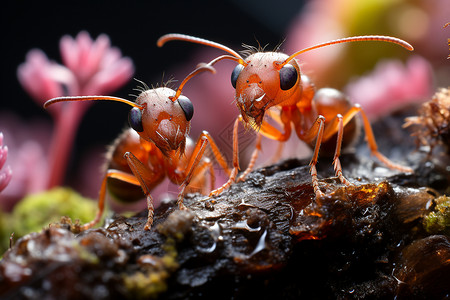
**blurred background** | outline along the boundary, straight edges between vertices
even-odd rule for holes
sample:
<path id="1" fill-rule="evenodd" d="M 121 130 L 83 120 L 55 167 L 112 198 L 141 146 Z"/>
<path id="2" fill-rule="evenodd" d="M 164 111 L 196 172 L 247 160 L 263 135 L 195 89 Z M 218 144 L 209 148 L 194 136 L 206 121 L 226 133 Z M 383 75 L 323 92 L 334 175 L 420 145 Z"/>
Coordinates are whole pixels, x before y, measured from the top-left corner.
<path id="1" fill-rule="evenodd" d="M 325 41 L 354 35 L 377 34 L 391 35 L 409 41 L 417 49 L 412 53 L 394 45 L 379 43 L 357 43 L 335 46 L 307 53 L 298 58 L 302 63 L 303 71 L 311 77 L 318 87 L 328 86 L 338 88 L 347 92 L 376 118 L 395 108 L 390 104 L 422 101 L 431 95 L 437 86 L 449 86 L 448 38 L 450 27 L 442 28 L 450 19 L 450 7 L 447 0 L 387 0 L 383 1 L 331 0 L 304 1 L 292 0 L 264 1 L 253 0 L 249 1 L 228 0 L 222 1 L 62 1 L 47 3 L 40 1 L 11 1 L 8 8 L 1 9 L 1 28 L 3 36 L 1 79 L 2 95 L 0 114 L 0 129 L 4 134 L 3 144 L 9 147 L 7 164 L 13 171 L 11 182 L 0 195 L 1 200 L 19 191 L 23 194 L 40 190 L 43 186 L 32 182 L 40 175 L 25 176 L 38 164 L 44 169 L 54 123 L 48 112 L 24 90 L 17 77 L 17 67 L 25 61 L 28 51 L 34 48 L 41 49 L 49 59 L 62 64 L 59 42 L 64 35 L 76 37 L 80 31 L 87 31 L 93 40 L 101 34 L 108 35 L 113 45 L 134 62 L 134 77 L 145 82 L 150 86 L 175 78 L 179 83 L 199 62 L 212 60 L 223 52 L 203 46 L 173 41 L 158 49 L 155 42 L 161 35 L 173 32 L 189 34 L 222 43 L 238 51 L 242 49 L 242 44 L 266 46 L 268 51 L 281 44 L 280 50 L 289 54 L 308 46 Z M 127 124 L 128 107 L 118 103 L 93 103 L 85 112 L 80 122 L 61 184 L 73 187 L 86 196 L 96 199 L 102 174 L 100 170 L 106 146 L 112 142 Z M 232 124 L 237 115 L 237 109 L 234 104 L 234 91 L 230 83 L 230 75 L 235 63 L 227 61 L 217 64 L 217 75 L 202 74 L 188 83 L 183 92 L 195 105 L 191 135 L 195 140 L 203 129 L 209 131 L 229 158 L 231 148 L 229 138 Z M 111 95 L 130 99 L 138 82 L 130 80 Z M 241 135 L 244 162 L 253 148 L 253 133 Z M 294 136 L 293 146 L 286 147 L 284 156 L 309 155 L 306 148 L 297 148 L 298 139 Z M 267 149 L 264 153 L 270 158 L 274 152 Z M 276 143 L 265 140 L 266 148 Z M 34 141 L 32 148 L 27 141 Z M 21 178 L 22 183 L 13 183 Z"/>

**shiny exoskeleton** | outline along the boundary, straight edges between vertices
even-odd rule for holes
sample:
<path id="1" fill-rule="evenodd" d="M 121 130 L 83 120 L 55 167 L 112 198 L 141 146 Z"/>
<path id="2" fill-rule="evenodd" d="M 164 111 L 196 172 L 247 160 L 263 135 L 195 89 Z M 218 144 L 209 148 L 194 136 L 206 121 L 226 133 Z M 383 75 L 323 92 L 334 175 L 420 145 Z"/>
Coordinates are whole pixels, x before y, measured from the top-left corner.
<path id="1" fill-rule="evenodd" d="M 98 211 L 94 220 L 81 226 L 81 230 L 89 229 L 99 222 L 104 210 L 107 187 L 114 196 L 125 201 L 134 201 L 140 198 L 139 192 L 134 191 L 130 185 L 141 187 L 147 199 L 148 216 L 144 230 L 149 230 L 153 222 L 153 202 L 150 192 L 156 186 L 166 177 L 181 187 L 178 197 L 178 204 L 180 209 L 184 209 L 183 198 L 186 188 L 192 182 L 199 189 L 204 189 L 206 182 L 205 172 L 209 169 L 211 178 L 211 185 L 214 186 L 214 174 L 212 162 L 204 153 L 208 144 L 211 148 L 213 156 L 227 173 L 231 172 L 224 158 L 209 133 L 204 131 L 194 145 L 189 138 L 190 122 L 193 116 L 194 109 L 190 100 L 181 93 L 184 84 L 195 75 L 206 70 L 214 73 L 212 66 L 201 66 L 188 75 L 176 91 L 167 87 L 162 87 L 143 90 L 134 102 L 121 98 L 109 96 L 92 96 L 62 97 L 51 99 L 45 103 L 44 107 L 63 101 L 116 101 L 125 103 L 132 106 L 129 115 L 129 123 L 131 127 L 123 132 L 113 145 L 108 154 L 108 168 L 103 179 L 99 195 Z"/>
<path id="2" fill-rule="evenodd" d="M 238 62 L 231 75 L 231 82 L 236 91 L 235 100 L 240 112 L 239 118 L 243 123 L 259 132 L 256 147 L 249 165 L 243 176 L 247 175 L 253 166 L 261 148 L 260 141 L 261 135 L 280 142 L 286 141 L 294 130 L 299 139 L 305 142 L 314 149 L 313 156 L 310 164 L 311 168 L 312 184 L 317 198 L 325 195 L 319 188 L 316 167 L 320 147 L 323 152 L 334 153 L 334 169 L 341 182 L 347 185 L 351 184 L 343 175 L 339 159 L 341 148 L 350 144 L 358 134 L 358 125 L 354 118 L 358 113 L 362 116 L 363 126 L 371 153 L 390 168 L 406 172 L 412 172 L 411 168 L 402 166 L 392 162 L 378 151 L 376 141 L 366 114 L 360 105 L 351 103 L 342 93 L 334 89 L 316 89 L 308 77 L 302 74 L 296 56 L 310 50 L 334 44 L 359 41 L 383 41 L 397 44 L 409 50 L 413 50 L 412 46 L 406 42 L 397 38 L 385 36 L 358 36 L 335 40 L 313 46 L 296 52 L 290 56 L 279 52 L 256 52 L 244 58 L 233 50 L 223 45 L 207 40 L 181 34 L 168 34 L 161 37 L 157 43 L 159 47 L 169 41 L 178 40 L 196 43 L 220 49 L 232 55 L 221 55 L 209 63 L 210 66 L 223 59 L 229 59 Z M 214 196 L 235 181 L 239 165 L 237 151 L 235 151 L 233 161 L 234 168 L 229 180 L 226 184 L 210 194 Z M 269 115 L 283 127 L 281 131 L 272 125 L 265 119 L 265 115 Z M 270 108 L 277 109 L 278 113 Z M 238 140 L 236 135 L 233 140 Z"/>

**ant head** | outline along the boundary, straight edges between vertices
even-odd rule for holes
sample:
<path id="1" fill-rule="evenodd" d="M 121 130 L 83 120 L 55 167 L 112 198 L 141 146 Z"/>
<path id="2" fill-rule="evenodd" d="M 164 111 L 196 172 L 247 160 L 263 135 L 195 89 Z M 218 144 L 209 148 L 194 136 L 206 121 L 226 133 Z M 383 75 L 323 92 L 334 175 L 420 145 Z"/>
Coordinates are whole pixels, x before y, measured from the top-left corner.
<path id="1" fill-rule="evenodd" d="M 378 36 L 374 35 L 366 36 L 358 36 L 334 40 L 303 49 L 289 56 L 281 53 L 271 52 L 258 52 L 249 56 L 244 60 L 237 52 L 221 44 L 207 40 L 182 34 L 168 34 L 158 38 L 157 45 L 161 48 L 166 42 L 176 40 L 196 43 L 220 49 L 227 52 L 232 55 L 223 55 L 211 61 L 208 65 L 212 65 L 221 60 L 226 59 L 231 59 L 239 63 L 233 71 L 231 77 L 232 84 L 236 89 L 236 102 L 246 123 L 258 129 L 262 122 L 265 110 L 282 102 L 287 105 L 296 104 L 294 99 L 292 103 L 287 99 L 292 98 L 300 99 L 302 90 L 300 78 L 301 76 L 297 62 L 294 58 L 300 54 L 315 49 L 335 44 L 360 41 L 381 41 L 397 44 L 411 51 L 414 49 L 409 43 L 397 38 L 386 36 Z M 293 94 L 298 92 L 298 96 Z"/>
<path id="2" fill-rule="evenodd" d="M 180 150 L 180 153 L 184 153 L 186 139 L 190 130 L 190 121 L 193 115 L 193 105 L 187 97 L 180 95 L 174 102 L 172 99 L 176 93 L 173 89 L 162 87 L 161 88 L 151 89 L 145 91 L 140 94 L 135 102 L 141 107 L 134 107 L 130 110 L 129 117 L 130 126 L 145 140 L 152 142 L 165 154 L 173 150 Z"/>
<path id="3" fill-rule="evenodd" d="M 109 96 L 89 96 L 67 97 L 60 97 L 49 100 L 44 104 L 44 109 L 57 102 L 70 101 L 98 101 L 102 100 L 123 102 L 133 107 L 129 113 L 129 122 L 131 127 L 139 134 L 142 139 L 153 143 L 162 151 L 164 155 L 168 155 L 168 151 L 178 151 L 180 155 L 184 154 L 186 139 L 190 130 L 190 121 L 193 117 L 194 109 L 190 100 L 181 94 L 182 89 L 188 80 L 200 72 L 206 71 L 215 72 L 213 67 L 205 65 L 201 65 L 184 79 L 176 91 L 166 87 L 145 90 L 137 97 L 136 103 L 122 98 Z"/>
<path id="4" fill-rule="evenodd" d="M 284 54 L 276 52 L 258 52 L 251 55 L 245 59 L 246 65 L 238 64 L 233 71 L 231 77 L 232 86 L 236 89 L 236 103 L 245 122 L 256 129 L 261 126 L 264 116 L 265 111 L 271 107 L 277 105 L 290 98 L 295 93 L 301 93 L 302 87 L 300 83 L 301 74 L 296 59 L 280 68 L 279 65 L 289 57 Z"/>

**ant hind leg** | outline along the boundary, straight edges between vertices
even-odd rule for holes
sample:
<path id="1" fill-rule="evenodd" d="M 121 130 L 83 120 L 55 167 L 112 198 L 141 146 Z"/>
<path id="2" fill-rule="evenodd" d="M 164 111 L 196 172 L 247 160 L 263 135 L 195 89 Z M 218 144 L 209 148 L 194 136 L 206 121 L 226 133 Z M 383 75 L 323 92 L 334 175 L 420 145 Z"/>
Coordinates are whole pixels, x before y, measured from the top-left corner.
<path id="1" fill-rule="evenodd" d="M 385 156 L 379 152 L 373 132 L 369 121 L 364 111 L 359 104 L 355 104 L 346 114 L 353 115 L 360 111 L 360 115 L 361 114 L 368 145 L 372 155 L 376 156 L 379 160 L 389 168 L 398 170 L 402 172 L 408 173 L 412 173 L 413 169 L 409 167 L 403 166 L 399 164 L 395 163 L 390 160 Z"/>

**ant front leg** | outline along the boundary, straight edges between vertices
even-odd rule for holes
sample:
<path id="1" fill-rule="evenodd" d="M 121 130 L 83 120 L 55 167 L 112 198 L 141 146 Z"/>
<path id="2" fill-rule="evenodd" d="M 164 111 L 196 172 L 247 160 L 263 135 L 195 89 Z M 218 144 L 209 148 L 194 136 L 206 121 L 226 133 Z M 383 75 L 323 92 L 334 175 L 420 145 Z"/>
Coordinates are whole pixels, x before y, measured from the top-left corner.
<path id="1" fill-rule="evenodd" d="M 148 215 L 147 221 L 144 230 L 150 230 L 153 223 L 153 217 L 154 211 L 153 200 L 150 194 L 150 188 L 147 183 L 152 181 L 152 179 L 157 175 L 151 169 L 143 164 L 140 160 L 136 158 L 134 154 L 130 152 L 126 152 L 124 155 L 130 168 L 134 175 L 134 180 L 137 180 L 143 191 L 147 199 Z M 131 179 L 129 177 L 117 178 L 134 184 L 137 184 L 134 182 L 130 182 Z"/>
<path id="2" fill-rule="evenodd" d="M 181 190 L 178 197 L 178 202 L 181 209 L 185 208 L 183 202 L 184 191 L 189 184 L 194 174 L 198 174 L 202 172 L 205 167 L 209 166 L 210 170 L 211 182 L 211 186 L 214 187 L 215 177 L 212 163 L 203 161 L 202 159 L 208 143 L 212 151 L 214 158 L 219 164 L 226 173 L 231 177 L 232 172 L 229 167 L 224 157 L 220 151 L 219 148 L 212 137 L 207 131 L 203 131 L 198 140 L 195 146 L 185 170 L 189 170 L 187 175 L 181 186 Z"/>
<path id="3" fill-rule="evenodd" d="M 237 181 L 243 181 L 246 177 L 253 169 L 259 154 L 262 150 L 261 141 L 263 135 L 271 139 L 279 141 L 279 145 L 273 158 L 274 162 L 278 161 L 281 155 L 285 141 L 289 139 L 291 132 L 291 127 L 289 123 L 283 123 L 279 117 L 274 114 L 274 112 L 269 110 L 266 115 L 268 115 L 284 128 L 284 134 L 265 120 L 262 123 L 256 138 L 255 150 L 253 152 L 250 159 L 248 167 L 238 179 Z M 240 122 L 244 122 L 242 117 L 240 114 L 239 118 Z"/>
<path id="4" fill-rule="evenodd" d="M 240 175 L 237 181 L 237 182 L 242 181 L 244 181 L 246 177 L 253 169 L 255 164 L 258 157 L 258 155 L 262 148 L 261 147 L 261 142 L 262 136 L 259 132 L 257 135 L 256 141 L 255 148 L 252 154 L 248 165 L 246 170 Z"/>
<path id="5" fill-rule="evenodd" d="M 247 169 L 243 173 L 238 179 L 237 181 L 244 181 L 246 177 L 253 169 L 259 154 L 262 150 L 261 141 L 263 135 L 272 139 L 278 140 L 279 142 L 276 152 L 272 159 L 272 163 L 276 163 L 281 157 L 285 141 L 288 139 L 291 133 L 291 129 L 290 124 L 284 124 L 281 119 L 279 114 L 274 111 L 269 109 L 265 112 L 266 116 L 270 117 L 272 119 L 278 124 L 284 128 L 284 133 L 282 133 L 277 129 L 271 125 L 265 120 L 263 121 L 260 129 L 257 135 L 255 149 L 252 154 Z M 243 116 L 239 115 L 239 121 L 244 122 L 242 117 Z"/>
<path id="6" fill-rule="evenodd" d="M 281 158 L 283 151 L 285 143 L 285 141 L 279 141 L 275 154 L 272 158 L 270 164 L 274 164 L 278 162 Z M 265 115 L 269 117 L 282 127 L 283 125 L 283 123 L 280 116 L 280 113 L 275 111 L 271 109 L 270 109 L 265 112 Z"/>
<path id="7" fill-rule="evenodd" d="M 218 195 L 220 194 L 234 182 L 235 182 L 239 169 L 239 165 L 238 134 L 238 129 L 239 121 L 240 117 L 236 118 L 236 119 L 234 123 L 233 132 L 233 168 L 230 173 L 228 181 L 220 187 L 212 191 L 209 195 L 209 197 L 213 197 Z"/>

